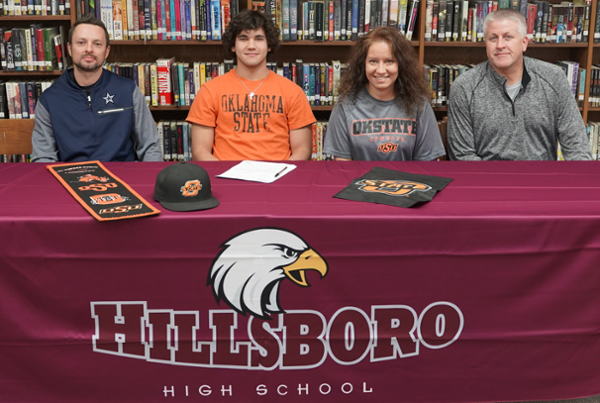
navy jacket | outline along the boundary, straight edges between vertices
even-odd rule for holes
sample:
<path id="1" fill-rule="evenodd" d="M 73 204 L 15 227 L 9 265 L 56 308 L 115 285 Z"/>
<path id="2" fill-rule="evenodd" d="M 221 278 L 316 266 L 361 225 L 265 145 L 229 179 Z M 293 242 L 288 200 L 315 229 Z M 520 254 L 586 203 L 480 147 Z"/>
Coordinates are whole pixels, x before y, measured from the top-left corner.
<path id="1" fill-rule="evenodd" d="M 137 152 L 138 160 L 161 160 L 162 156 L 158 144 L 158 136 L 156 126 L 140 91 L 132 80 L 122 77 L 103 69 L 100 79 L 92 87 L 89 94 L 69 79 L 69 71 L 65 71 L 54 84 L 43 93 L 36 108 L 36 122 L 33 135 L 34 161 L 85 161 L 89 160 L 112 161 L 135 161 Z"/>

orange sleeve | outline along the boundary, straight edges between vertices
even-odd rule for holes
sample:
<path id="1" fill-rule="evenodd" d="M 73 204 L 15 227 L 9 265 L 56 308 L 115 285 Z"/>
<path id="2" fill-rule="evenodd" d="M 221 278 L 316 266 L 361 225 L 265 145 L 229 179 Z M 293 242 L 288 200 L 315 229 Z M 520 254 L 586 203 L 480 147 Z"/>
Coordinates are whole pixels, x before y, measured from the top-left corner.
<path id="1" fill-rule="evenodd" d="M 210 89 L 209 81 L 202 86 L 196 95 L 185 122 L 211 127 L 216 127 L 216 123 L 218 115 L 218 112 L 215 108 L 215 101 Z"/>

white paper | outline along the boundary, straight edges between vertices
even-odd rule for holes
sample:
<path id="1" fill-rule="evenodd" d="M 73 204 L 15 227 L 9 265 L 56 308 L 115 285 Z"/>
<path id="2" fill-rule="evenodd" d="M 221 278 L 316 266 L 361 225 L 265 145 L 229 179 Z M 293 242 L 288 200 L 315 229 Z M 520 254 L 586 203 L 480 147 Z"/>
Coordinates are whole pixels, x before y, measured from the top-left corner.
<path id="1" fill-rule="evenodd" d="M 271 183 L 287 174 L 296 168 L 296 166 L 292 164 L 268 162 L 256 161 L 243 161 L 221 174 L 217 175 L 217 177 L 267 183 Z"/>

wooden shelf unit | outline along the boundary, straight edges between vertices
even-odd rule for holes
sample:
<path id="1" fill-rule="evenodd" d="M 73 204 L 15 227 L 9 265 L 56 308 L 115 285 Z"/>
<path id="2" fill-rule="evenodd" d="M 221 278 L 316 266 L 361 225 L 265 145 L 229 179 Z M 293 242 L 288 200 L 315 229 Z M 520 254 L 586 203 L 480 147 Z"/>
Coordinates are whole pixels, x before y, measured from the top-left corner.
<path id="1" fill-rule="evenodd" d="M 5 154 L 31 154 L 31 134 L 33 129 L 34 121 L 30 119 L 0 119 L 0 155 Z M 34 23 L 42 23 L 46 26 L 64 26 L 65 35 L 67 35 L 71 26 L 75 20 L 75 15 L 45 15 L 37 16 L 27 15 L 23 16 L 0 16 L 0 26 L 5 27 L 24 28 L 29 26 Z M 33 72 L 29 71 L 8 72 L 0 71 L 0 80 L 6 81 L 22 79 L 26 80 L 33 79 L 56 79 L 63 73 L 60 71 L 44 72 L 38 71 Z"/>

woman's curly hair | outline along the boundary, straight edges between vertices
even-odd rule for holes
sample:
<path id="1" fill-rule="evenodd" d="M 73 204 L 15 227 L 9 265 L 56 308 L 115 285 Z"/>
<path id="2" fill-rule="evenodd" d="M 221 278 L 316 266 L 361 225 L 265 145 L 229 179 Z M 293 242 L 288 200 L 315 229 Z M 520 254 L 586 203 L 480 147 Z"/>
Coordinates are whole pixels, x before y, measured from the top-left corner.
<path id="1" fill-rule="evenodd" d="M 399 107 L 403 108 L 409 113 L 414 112 L 415 116 L 423 109 L 423 103 L 430 99 L 430 91 L 416 53 L 409 41 L 393 27 L 379 27 L 359 38 L 352 51 L 348 66 L 341 78 L 339 90 L 340 101 L 347 97 L 350 101 L 355 100 L 359 92 L 368 82 L 365 71 L 365 63 L 370 46 L 377 42 L 386 42 L 392 50 L 392 55 L 398 65 L 398 76 L 394 84 L 395 99 Z"/>
<path id="2" fill-rule="evenodd" d="M 270 16 L 254 10 L 243 10 L 231 20 L 222 37 L 222 42 L 225 49 L 229 56 L 234 58 L 237 64 L 237 58 L 235 54 L 231 49 L 235 46 L 237 36 L 242 32 L 248 30 L 255 30 L 263 28 L 267 41 L 268 46 L 270 50 L 267 55 L 273 54 L 279 46 L 279 28 L 273 22 Z"/>

